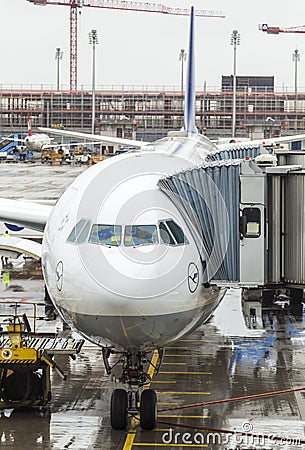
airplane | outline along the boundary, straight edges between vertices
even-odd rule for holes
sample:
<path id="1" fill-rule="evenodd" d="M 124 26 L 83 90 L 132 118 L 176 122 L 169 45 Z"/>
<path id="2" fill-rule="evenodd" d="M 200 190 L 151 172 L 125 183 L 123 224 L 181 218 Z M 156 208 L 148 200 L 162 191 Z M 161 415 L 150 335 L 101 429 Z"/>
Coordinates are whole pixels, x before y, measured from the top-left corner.
<path id="1" fill-rule="evenodd" d="M 28 113 L 27 125 L 28 127 L 28 132 L 27 136 L 23 139 L 17 138 L 6 138 L 9 140 L 13 140 L 21 143 L 29 150 L 35 152 L 40 152 L 46 150 L 56 150 L 61 149 L 67 152 L 69 147 L 78 145 L 87 144 L 87 140 L 84 142 L 77 142 L 61 144 L 55 143 L 51 144 L 54 139 L 55 138 L 51 138 L 47 133 L 37 133 L 33 134 L 32 130 L 30 117 L 30 113 Z M 100 139 L 95 142 L 89 142 L 92 144 L 99 144 L 101 143 Z M 55 130 L 46 128 L 47 132 L 49 133 Z"/>
<path id="2" fill-rule="evenodd" d="M 54 140 L 47 134 L 41 133 L 37 133 L 33 134 L 31 126 L 30 113 L 28 113 L 27 124 L 28 129 L 28 133 L 26 137 L 24 139 L 18 138 L 6 138 L 9 140 L 15 140 L 13 141 L 19 142 L 23 144 L 27 150 L 34 151 L 40 151 L 51 146 L 51 142 Z"/>
<path id="3" fill-rule="evenodd" d="M 24 143 L 27 148 L 28 149 L 32 151 L 38 151 L 42 150 L 45 146 L 50 146 L 53 139 L 54 138 L 50 138 L 47 134 L 37 133 L 33 134 L 31 127 L 30 115 L 28 113 L 28 135 L 24 138 Z"/>
<path id="4" fill-rule="evenodd" d="M 210 318 L 224 296 L 225 289 L 210 283 L 195 240 L 196 226 L 180 213 L 175 203 L 157 185 L 160 178 L 176 172 L 203 164 L 207 155 L 219 149 L 207 138 L 199 134 L 195 122 L 194 25 L 194 7 L 191 7 L 189 43 L 183 129 L 153 143 L 111 138 L 111 142 L 132 146 L 135 150 L 103 161 L 89 168 L 76 178 L 54 205 L 40 205 L 30 202 L 0 199 L 0 220 L 43 232 L 41 257 L 44 279 L 49 296 L 65 322 L 87 339 L 101 347 L 106 370 L 109 375 L 114 372 L 121 386 L 112 392 L 110 411 L 111 426 L 115 429 L 125 429 L 128 424 L 128 414 L 140 414 L 140 427 L 149 430 L 155 428 L 157 421 L 157 395 L 149 386 L 150 378 L 147 367 L 155 364 L 149 359 L 153 350 L 158 349 L 160 362 L 162 358 L 162 348 L 186 336 Z M 84 135 L 89 139 L 99 140 L 97 135 Z M 112 355 L 121 355 L 112 366 Z M 3 238 L 9 246 L 9 238 Z M 121 366 L 121 374 L 116 374 Z"/>

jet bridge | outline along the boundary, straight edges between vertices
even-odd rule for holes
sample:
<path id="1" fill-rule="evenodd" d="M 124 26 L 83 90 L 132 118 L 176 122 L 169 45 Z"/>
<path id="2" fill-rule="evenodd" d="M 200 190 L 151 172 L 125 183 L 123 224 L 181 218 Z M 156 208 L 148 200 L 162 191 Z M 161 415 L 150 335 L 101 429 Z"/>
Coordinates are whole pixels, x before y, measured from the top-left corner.
<path id="1" fill-rule="evenodd" d="M 227 286 L 238 286 L 248 290 L 257 291 L 261 297 L 271 298 L 280 290 L 292 291 L 291 297 L 301 302 L 305 280 L 305 152 L 278 151 L 275 155 L 261 148 L 251 147 L 248 152 L 243 150 L 243 159 L 225 159 L 235 155 L 228 151 L 209 156 L 202 166 L 175 174 L 159 181 L 159 186 L 177 205 L 189 225 L 200 252 L 203 264 L 206 268 L 206 281 Z"/>

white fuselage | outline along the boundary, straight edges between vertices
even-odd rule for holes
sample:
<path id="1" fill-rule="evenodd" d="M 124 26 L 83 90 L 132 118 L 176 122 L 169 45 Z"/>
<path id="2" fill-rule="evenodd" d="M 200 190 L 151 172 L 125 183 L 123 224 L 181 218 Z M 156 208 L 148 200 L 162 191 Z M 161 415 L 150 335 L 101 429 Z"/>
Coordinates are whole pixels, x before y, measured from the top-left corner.
<path id="1" fill-rule="evenodd" d="M 68 322 L 90 340 L 100 345 L 107 345 L 125 349 L 159 347 L 180 338 L 209 317 L 219 302 L 220 290 L 202 287 L 202 263 L 191 232 L 175 204 L 158 188 L 157 183 L 161 177 L 194 165 L 187 157 L 194 149 L 188 147 L 185 156 L 183 141 L 169 139 L 161 142 L 161 146 L 154 146 L 152 150 L 115 157 L 94 166 L 79 176 L 64 193 L 55 206 L 47 223 L 43 241 L 43 269 L 49 293 L 56 306 Z M 204 158 L 210 149 L 202 147 L 197 152 L 197 159 Z M 172 235 L 168 230 L 174 223 L 178 230 Z"/>
<path id="2" fill-rule="evenodd" d="M 24 140 L 24 142 L 27 148 L 32 151 L 40 151 L 46 144 L 46 146 L 51 144 L 52 140 L 48 135 L 44 134 L 34 134 L 30 136 L 27 136 Z"/>

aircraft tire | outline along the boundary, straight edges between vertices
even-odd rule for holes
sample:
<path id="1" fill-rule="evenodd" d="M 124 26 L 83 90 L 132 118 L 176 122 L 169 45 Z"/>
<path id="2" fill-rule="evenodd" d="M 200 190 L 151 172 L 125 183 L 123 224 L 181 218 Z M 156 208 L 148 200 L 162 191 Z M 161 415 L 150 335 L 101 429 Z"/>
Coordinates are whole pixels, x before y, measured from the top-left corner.
<path id="1" fill-rule="evenodd" d="M 151 389 L 147 389 L 142 392 L 141 396 L 140 407 L 140 424 L 142 429 L 148 430 L 152 430 L 156 427 L 157 423 L 157 399 L 156 392 Z"/>
<path id="2" fill-rule="evenodd" d="M 113 429 L 118 430 L 122 430 L 126 428 L 128 421 L 128 397 L 127 392 L 123 389 L 115 389 L 112 394 L 111 401 L 111 425 Z"/>

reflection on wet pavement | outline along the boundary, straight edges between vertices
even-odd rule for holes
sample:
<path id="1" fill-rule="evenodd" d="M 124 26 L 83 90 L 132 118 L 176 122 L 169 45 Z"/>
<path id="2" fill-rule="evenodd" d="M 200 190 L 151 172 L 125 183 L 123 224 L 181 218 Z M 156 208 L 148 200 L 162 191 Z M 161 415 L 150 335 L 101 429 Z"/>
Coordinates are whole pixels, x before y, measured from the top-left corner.
<path id="1" fill-rule="evenodd" d="M 50 166 L 42 166 L 40 163 L 28 165 L 20 164 L 9 165 L 5 164 L 0 164 L 0 187 L 1 197 L 13 199 L 55 201 L 68 185 L 82 172 L 88 168 L 88 166 L 66 166 L 62 167 Z"/>
<path id="2" fill-rule="evenodd" d="M 257 328 L 247 329 L 241 310 L 240 291 L 230 290 L 211 321 L 188 337 L 166 348 L 164 359 L 159 374 L 154 376 L 151 387 L 158 392 L 159 408 L 159 427 L 153 431 L 142 431 L 134 419 L 127 431 L 115 431 L 111 429 L 109 417 L 110 397 L 114 386 L 105 371 L 102 360 L 101 349 L 86 343 L 75 361 L 65 356 L 58 357 L 57 362 L 67 375 L 67 380 L 63 381 L 56 373 L 52 372 L 52 401 L 45 410 L 3 411 L 0 418 L 0 447 L 18 450 L 47 449 L 76 449 L 129 450 L 133 449 L 203 447 L 213 449 L 298 449 L 305 448 L 291 439 L 304 439 L 305 393 L 300 392 L 267 398 L 171 410 L 167 409 L 185 405 L 298 387 L 305 385 L 305 335 L 304 324 L 298 317 L 281 308 L 276 311 L 263 311 L 262 318 L 267 330 Z M 0 165 L 0 185 L 7 198 L 21 198 L 54 201 L 58 196 L 84 167 L 44 167 L 41 177 L 41 166 L 18 166 L 11 167 Z M 41 280 L 17 280 L 24 288 L 24 292 L 0 292 L 10 299 L 42 300 L 43 285 Z M 279 442 L 263 442 L 234 435 L 234 430 L 282 436 L 290 446 Z M 181 427 L 177 424 L 188 426 L 232 430 L 233 436 Z M 25 188 L 24 175 L 28 180 Z M 8 191 L 7 186 L 15 187 Z"/>
<path id="3" fill-rule="evenodd" d="M 154 376 L 151 387 L 158 392 L 159 408 L 159 427 L 152 432 L 142 431 L 134 419 L 127 431 L 113 431 L 110 427 L 109 415 L 110 397 L 114 386 L 105 372 L 100 349 L 87 342 L 75 361 L 65 356 L 58 357 L 58 364 L 69 375 L 65 382 L 56 373 L 52 374 L 53 397 L 50 406 L 43 411 L 5 411 L 0 418 L 0 448 L 29 449 L 130 449 L 203 447 L 213 449 L 302 449 L 304 445 L 298 445 L 297 439 L 304 439 L 305 392 L 292 393 L 278 396 L 181 409 L 167 410 L 177 406 L 255 394 L 305 386 L 305 331 L 302 319 L 283 308 L 263 311 L 263 320 L 267 329 L 247 329 L 241 311 L 239 290 L 230 290 L 209 324 L 199 329 L 190 336 L 166 348 L 165 356 L 159 374 Z M 231 430 L 233 435 L 206 432 L 177 426 L 179 423 L 187 426 Z M 281 436 L 284 442 L 253 439 L 250 433 Z M 234 430 L 248 432 L 249 436 L 234 435 Z"/>

